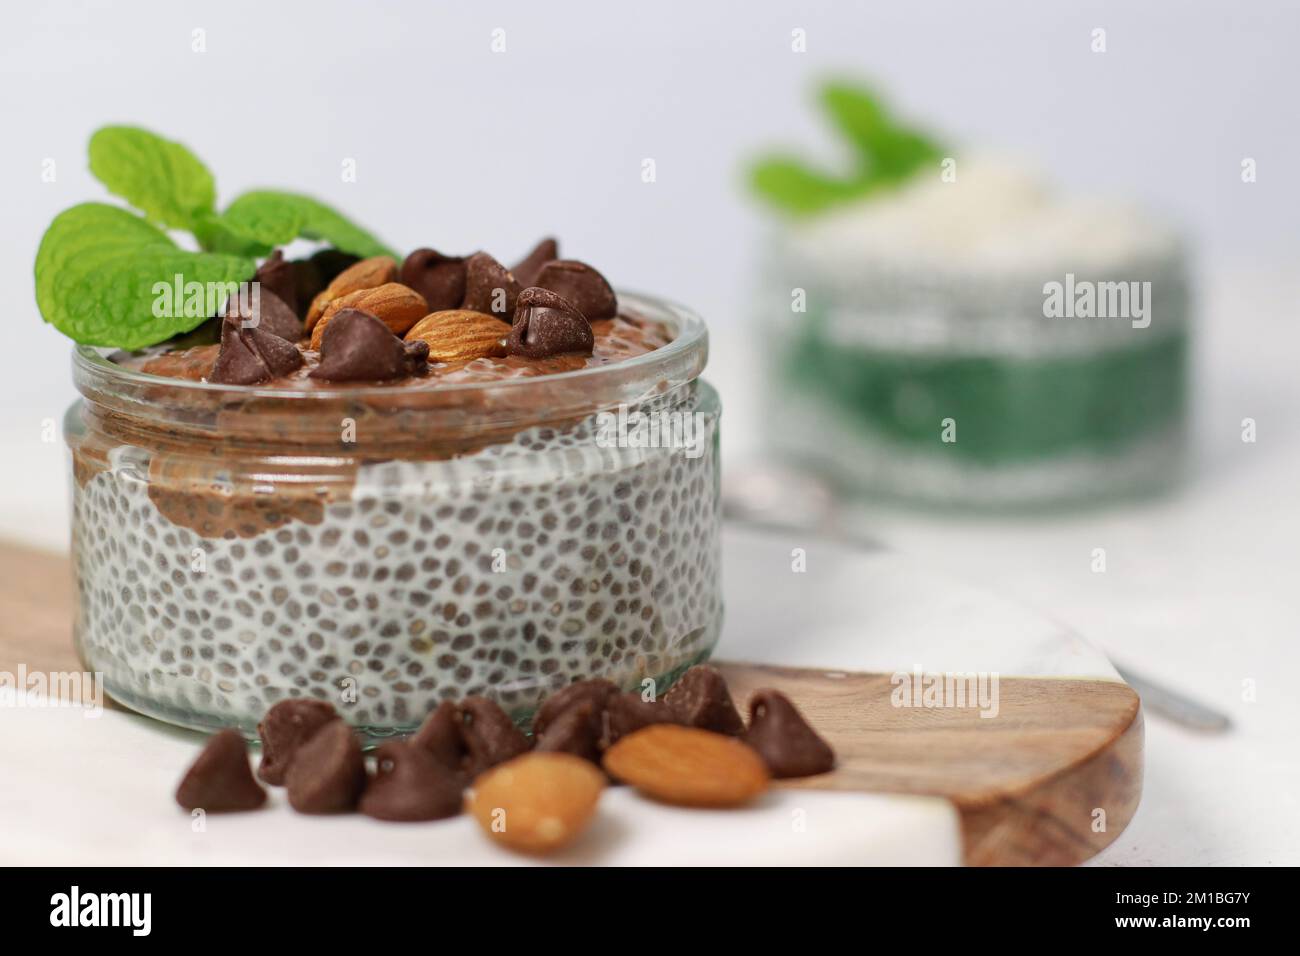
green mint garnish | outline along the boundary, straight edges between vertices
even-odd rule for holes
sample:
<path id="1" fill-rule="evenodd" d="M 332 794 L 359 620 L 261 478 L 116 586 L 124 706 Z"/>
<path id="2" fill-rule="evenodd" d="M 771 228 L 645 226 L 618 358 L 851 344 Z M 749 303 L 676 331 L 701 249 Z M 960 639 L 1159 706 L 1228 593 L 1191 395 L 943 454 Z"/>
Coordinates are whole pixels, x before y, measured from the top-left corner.
<path id="1" fill-rule="evenodd" d="M 142 211 L 150 221 L 175 229 L 193 230 L 198 217 L 214 208 L 216 192 L 213 176 L 200 160 L 183 145 L 162 138 L 144 129 L 122 126 L 110 126 L 99 129 L 91 138 L 88 148 L 90 171 L 112 192 Z"/>
<path id="2" fill-rule="evenodd" d="M 158 283 L 174 286 L 178 274 L 184 283 L 237 283 L 250 278 L 256 265 L 253 258 L 182 250 L 163 231 L 126 209 L 101 203 L 86 203 L 72 207 L 57 216 L 43 237 L 36 259 L 36 298 L 43 317 L 66 335 L 83 344 L 134 349 L 157 343 L 201 324 L 207 317 L 176 308 L 171 315 L 157 315 Z"/>
<path id="3" fill-rule="evenodd" d="M 246 192 L 218 213 L 213 175 L 187 147 L 140 128 L 110 125 L 94 133 L 89 144 L 90 170 L 107 188 L 144 214 L 101 203 L 80 204 L 58 215 L 42 239 L 35 262 L 37 303 L 45 320 L 79 343 L 136 350 L 198 327 L 207 317 L 187 309 L 159 308 L 158 284 L 220 283 L 251 280 L 259 257 L 299 237 L 322 240 L 345 252 L 365 257 L 395 254 L 385 244 L 329 206 L 300 194 L 262 190 Z M 190 252 L 176 245 L 163 229 L 190 231 L 202 252 Z"/>
<path id="4" fill-rule="evenodd" d="M 280 245 L 299 236 L 328 242 L 342 251 L 366 258 L 382 255 L 398 258 L 397 254 L 374 236 L 351 222 L 331 207 L 301 194 L 267 190 L 256 190 L 242 194 L 233 201 L 222 215 L 223 222 L 240 232 L 271 245 Z"/>
<path id="5" fill-rule="evenodd" d="M 839 175 L 814 168 L 799 158 L 778 154 L 760 159 L 750 169 L 750 185 L 758 196 L 779 210 L 792 215 L 812 215 L 896 185 L 916 175 L 924 166 L 938 162 L 944 155 L 942 148 L 919 130 L 903 125 L 888 113 L 881 101 L 866 89 L 842 82 L 829 82 L 819 90 L 819 105 L 854 152 L 854 167 Z"/>

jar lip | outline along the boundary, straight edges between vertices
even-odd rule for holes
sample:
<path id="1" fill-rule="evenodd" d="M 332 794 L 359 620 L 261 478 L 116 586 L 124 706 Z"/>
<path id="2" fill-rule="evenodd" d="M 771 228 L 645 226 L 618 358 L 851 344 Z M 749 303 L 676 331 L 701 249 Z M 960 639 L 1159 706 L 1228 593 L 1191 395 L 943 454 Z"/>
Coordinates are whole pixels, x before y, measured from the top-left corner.
<path id="1" fill-rule="evenodd" d="M 707 355 L 708 332 L 704 319 L 687 307 L 660 297 L 631 291 L 617 290 L 619 305 L 627 305 L 632 314 L 668 324 L 674 335 L 668 344 L 649 352 L 616 362 L 546 375 L 439 384 L 435 393 L 469 395 L 477 391 L 536 388 L 558 381 L 594 380 L 643 371 L 649 375 L 661 368 L 671 368 L 682 358 L 700 349 Z M 303 389 L 215 383 L 155 375 L 114 363 L 99 347 L 76 344 L 73 349 L 74 378 L 96 378 L 102 386 L 165 386 L 176 394 L 205 394 L 218 401 L 223 395 L 232 399 L 271 398 L 283 401 L 307 400 L 311 401 L 397 397 L 410 394 L 412 390 L 403 385 L 379 384 Z"/>

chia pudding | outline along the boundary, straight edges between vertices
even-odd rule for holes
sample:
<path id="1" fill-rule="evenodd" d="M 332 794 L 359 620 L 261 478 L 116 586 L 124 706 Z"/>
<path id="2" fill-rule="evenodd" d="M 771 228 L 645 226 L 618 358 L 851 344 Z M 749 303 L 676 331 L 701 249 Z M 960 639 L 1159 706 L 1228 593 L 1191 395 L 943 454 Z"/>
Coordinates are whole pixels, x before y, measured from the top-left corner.
<path id="1" fill-rule="evenodd" d="M 75 639 L 86 668 L 103 673 L 108 693 L 136 711 L 195 728 L 234 727 L 251 737 L 268 706 L 293 696 L 329 700 L 363 733 L 375 738 L 412 731 L 440 701 L 485 694 L 523 722 L 544 696 L 578 679 L 604 676 L 629 691 L 651 678 L 659 689 L 710 653 L 720 628 L 717 396 L 700 378 L 708 342 L 702 321 L 686 310 L 649 297 L 612 292 L 585 273 L 545 277 L 558 252 L 544 245 L 509 272 L 491 260 L 477 294 L 473 262 L 418 251 L 375 277 L 389 281 L 329 296 L 338 279 L 362 265 L 353 256 L 306 277 L 277 253 L 257 271 L 262 300 L 252 319 L 231 304 L 196 333 L 130 354 L 79 345 L 72 364 L 81 399 L 68 411 L 65 429 L 73 460 L 73 554 L 78 600 Z M 270 319 L 285 302 L 299 324 L 285 332 Z M 616 429 L 629 423 L 680 423 L 681 429 Z M 498 301 L 479 297 L 485 280 Z"/>

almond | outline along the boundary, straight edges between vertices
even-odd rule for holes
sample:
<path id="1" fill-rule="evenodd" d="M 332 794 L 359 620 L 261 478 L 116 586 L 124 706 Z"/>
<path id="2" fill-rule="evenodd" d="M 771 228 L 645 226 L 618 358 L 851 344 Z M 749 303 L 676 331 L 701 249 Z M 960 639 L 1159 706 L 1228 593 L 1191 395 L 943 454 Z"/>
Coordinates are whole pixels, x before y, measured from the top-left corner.
<path id="1" fill-rule="evenodd" d="M 328 305 L 336 299 L 354 292 L 377 287 L 395 281 L 398 269 L 395 260 L 385 256 L 378 256 L 357 262 L 340 273 L 313 299 L 306 318 L 305 327 L 308 332 L 312 331 Z"/>
<path id="2" fill-rule="evenodd" d="M 324 328 L 333 316 L 344 309 L 352 308 L 369 313 L 379 319 L 396 335 L 400 336 L 428 312 L 427 303 L 419 293 L 403 285 L 391 282 L 380 286 L 356 291 L 335 299 L 328 305 L 312 330 L 311 348 L 319 350 Z"/>
<path id="3" fill-rule="evenodd" d="M 469 310 L 457 309 L 434 312 L 424 317 L 405 334 L 406 342 L 423 341 L 429 345 L 429 360 L 435 362 L 465 362 L 488 356 L 502 357 L 506 354 L 505 341 L 510 332 L 510 324 L 488 314 Z"/>
<path id="4" fill-rule="evenodd" d="M 550 752 L 533 752 L 519 756 L 488 771 L 476 778 L 466 802 L 467 809 L 490 838 L 514 850 L 537 853 L 555 849 L 572 841 L 589 823 L 605 785 L 605 776 L 590 762 L 566 753 Z"/>
<path id="5" fill-rule="evenodd" d="M 702 807 L 729 807 L 744 804 L 767 789 L 769 774 L 763 762 L 753 749 L 737 739 L 701 729 L 670 724 L 653 724 L 622 738 L 605 752 L 603 765 L 612 776 L 630 784 L 647 796 L 669 803 Z"/>

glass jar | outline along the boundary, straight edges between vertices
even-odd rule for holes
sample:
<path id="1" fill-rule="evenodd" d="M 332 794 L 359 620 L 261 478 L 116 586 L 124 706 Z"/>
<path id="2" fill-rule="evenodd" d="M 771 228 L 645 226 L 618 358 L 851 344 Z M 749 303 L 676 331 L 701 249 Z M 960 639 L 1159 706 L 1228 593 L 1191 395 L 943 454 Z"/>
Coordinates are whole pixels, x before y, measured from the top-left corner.
<path id="1" fill-rule="evenodd" d="M 577 679 L 602 676 L 629 690 L 652 678 L 660 689 L 712 651 L 720 629 L 718 396 L 699 376 L 707 358 L 707 334 L 701 319 L 683 308 L 641 295 L 620 296 L 627 312 L 668 326 L 671 344 L 625 361 L 560 374 L 414 388 L 383 385 L 305 390 L 221 385 L 142 374 L 83 347 L 74 352 L 74 378 L 81 395 L 64 422 L 73 462 L 73 555 L 77 600 L 75 642 L 86 669 L 102 673 L 108 694 L 134 710 L 191 728 L 235 727 L 251 737 L 267 707 L 290 696 L 327 699 L 370 738 L 410 731 L 442 700 L 486 694 L 523 722 L 546 694 Z"/>
<path id="2" fill-rule="evenodd" d="M 1178 483 L 1185 462 L 1191 342 L 1191 300 L 1184 251 L 1180 245 L 1094 270 L 1065 263 L 1008 270 L 965 271 L 932 261 L 911 267 L 864 257 L 848 268 L 811 257 L 794 242 L 775 242 L 767 259 L 762 300 L 766 349 L 765 433 L 777 454 L 823 473 L 850 494 L 931 506 L 983 510 L 1036 510 L 1158 493 Z M 1054 318 L 1045 314 L 1045 283 L 1065 279 L 1072 285 L 1102 287 L 1145 283 L 1146 318 Z M 791 289 L 802 292 L 802 310 L 791 310 Z"/>

